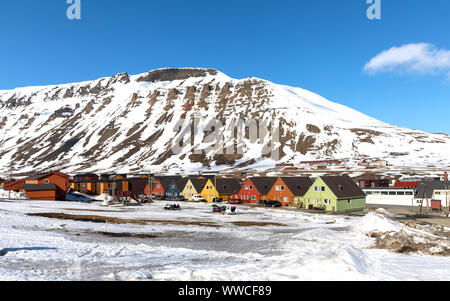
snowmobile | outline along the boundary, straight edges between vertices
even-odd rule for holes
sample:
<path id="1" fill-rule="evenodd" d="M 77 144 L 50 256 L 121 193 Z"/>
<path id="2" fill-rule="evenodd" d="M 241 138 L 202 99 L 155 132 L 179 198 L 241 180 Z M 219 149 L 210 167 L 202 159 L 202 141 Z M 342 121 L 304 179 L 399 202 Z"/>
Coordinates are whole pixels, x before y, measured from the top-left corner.
<path id="1" fill-rule="evenodd" d="M 181 210 L 181 206 L 178 204 L 173 204 L 171 205 L 166 205 L 164 208 L 164 210 Z"/>
<path id="2" fill-rule="evenodd" d="M 226 206 L 222 206 L 214 205 L 212 206 L 213 208 L 213 212 L 215 213 L 219 213 L 226 212 L 227 208 Z"/>

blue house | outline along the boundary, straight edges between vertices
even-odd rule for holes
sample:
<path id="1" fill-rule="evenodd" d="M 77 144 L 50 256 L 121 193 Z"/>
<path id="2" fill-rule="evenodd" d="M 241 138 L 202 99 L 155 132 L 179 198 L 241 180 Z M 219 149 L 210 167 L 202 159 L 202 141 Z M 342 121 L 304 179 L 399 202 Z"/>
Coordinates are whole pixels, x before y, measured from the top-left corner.
<path id="1" fill-rule="evenodd" d="M 184 198 L 181 194 L 187 182 L 187 180 L 183 179 L 162 179 L 161 182 L 165 191 L 165 200 L 168 201 L 180 201 L 184 199 Z"/>

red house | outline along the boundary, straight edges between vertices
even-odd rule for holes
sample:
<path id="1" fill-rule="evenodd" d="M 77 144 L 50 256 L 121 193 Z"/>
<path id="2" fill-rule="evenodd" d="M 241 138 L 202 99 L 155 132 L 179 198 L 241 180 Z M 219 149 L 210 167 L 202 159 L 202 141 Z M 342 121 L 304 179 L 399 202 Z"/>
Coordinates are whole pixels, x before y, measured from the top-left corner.
<path id="1" fill-rule="evenodd" d="M 254 203 L 252 204 L 260 203 L 260 201 L 268 200 L 267 195 L 278 178 L 274 177 L 255 177 L 253 178 L 248 178 L 243 184 L 241 189 L 238 194 L 238 197 L 245 203 Z"/>
<path id="2" fill-rule="evenodd" d="M 20 191 L 24 193 L 32 200 L 59 200 L 63 201 L 66 200 L 66 195 L 68 191 L 70 186 L 69 181 L 69 175 L 67 175 L 57 171 L 51 171 L 53 172 L 44 173 L 29 177 L 25 179 L 25 183 L 19 187 Z"/>
<path id="3" fill-rule="evenodd" d="M 161 180 L 158 179 L 153 187 L 152 194 L 154 196 L 159 196 L 164 197 L 165 195 L 165 191 L 164 186 L 161 181 Z"/>

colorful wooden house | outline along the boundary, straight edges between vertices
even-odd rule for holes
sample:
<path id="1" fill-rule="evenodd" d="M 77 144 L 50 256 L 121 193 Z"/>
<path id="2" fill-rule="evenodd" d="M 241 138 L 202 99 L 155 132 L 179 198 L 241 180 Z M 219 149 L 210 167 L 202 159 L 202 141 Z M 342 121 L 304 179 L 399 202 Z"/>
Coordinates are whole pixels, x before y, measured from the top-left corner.
<path id="1" fill-rule="evenodd" d="M 238 194 L 241 188 L 240 183 L 238 179 L 230 178 L 218 178 L 214 179 L 208 179 L 200 195 L 208 202 L 214 202 L 219 199 L 226 201 L 229 199 L 238 197 Z"/>
<path id="2" fill-rule="evenodd" d="M 153 185 L 152 195 L 156 197 L 159 197 L 164 198 L 165 196 L 165 188 L 162 182 L 164 180 L 160 179 L 156 179 L 156 182 L 154 186 Z"/>
<path id="3" fill-rule="evenodd" d="M 25 179 L 15 180 L 12 179 L 5 182 L 3 189 L 7 191 L 11 190 L 12 191 L 19 191 L 20 186 L 21 186 L 25 184 Z"/>
<path id="4" fill-rule="evenodd" d="M 204 178 L 199 178 L 201 179 L 189 179 L 186 184 L 181 194 L 186 200 L 191 201 L 192 201 L 194 195 L 200 195 L 208 180 Z"/>
<path id="5" fill-rule="evenodd" d="M 87 194 L 90 195 L 96 195 L 98 194 L 97 190 L 98 186 L 97 183 L 99 180 L 99 176 L 95 174 L 79 174 L 74 176 L 70 183 L 72 189 L 81 193 Z"/>
<path id="6" fill-rule="evenodd" d="M 181 177 L 156 177 L 154 183 L 152 193 L 153 196 L 171 200 L 179 200 L 181 197 L 181 193 L 183 190 L 187 180 L 185 180 Z"/>
<path id="7" fill-rule="evenodd" d="M 170 201 L 177 201 L 184 200 L 184 197 L 182 196 L 182 192 L 186 184 L 187 180 L 183 179 L 165 179 L 161 181 L 161 182 L 165 189 L 165 200 Z"/>
<path id="8" fill-rule="evenodd" d="M 274 184 L 267 195 L 268 201 L 277 201 L 281 202 L 283 206 L 286 206 L 294 204 L 294 198 L 299 196 L 303 196 L 309 189 L 313 182 L 309 177 L 279 177 Z"/>
<path id="9" fill-rule="evenodd" d="M 277 177 L 253 177 L 245 180 L 238 194 L 238 198 L 245 203 L 251 203 L 256 204 L 262 201 L 268 200 L 268 194 L 277 180 Z"/>
<path id="10" fill-rule="evenodd" d="M 354 181 L 348 176 L 324 176 L 316 179 L 304 196 L 300 197 L 296 197 L 296 203 L 302 207 L 308 209 L 318 209 L 336 213 L 357 212 L 363 211 L 366 207 L 366 195 Z"/>
<path id="11" fill-rule="evenodd" d="M 58 199 L 57 194 L 58 189 L 56 185 L 54 184 L 25 184 L 20 187 L 19 191 L 22 193 L 26 194 L 29 199 L 32 200 L 50 201 L 54 201 Z"/>
<path id="12" fill-rule="evenodd" d="M 69 175 L 67 175 L 57 171 L 51 171 L 53 172 L 44 173 L 29 177 L 24 180 L 26 182 L 18 189 L 22 192 L 26 194 L 29 199 L 34 200 L 59 200 L 63 201 L 66 200 L 66 195 L 69 189 L 70 183 L 69 179 Z"/>

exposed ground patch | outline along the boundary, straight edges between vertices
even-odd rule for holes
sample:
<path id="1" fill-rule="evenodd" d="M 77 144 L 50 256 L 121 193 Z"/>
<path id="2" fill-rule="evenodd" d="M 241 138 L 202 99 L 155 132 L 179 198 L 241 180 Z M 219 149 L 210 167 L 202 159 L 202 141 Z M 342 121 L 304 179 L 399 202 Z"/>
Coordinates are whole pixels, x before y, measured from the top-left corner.
<path id="1" fill-rule="evenodd" d="M 397 232 L 375 232 L 369 236 L 376 239 L 375 247 L 377 248 L 386 249 L 397 253 L 404 254 L 418 253 L 435 256 L 450 256 L 450 248 L 445 244 L 446 242 L 442 239 L 438 239 L 422 238 L 418 240 L 412 235 L 408 234 L 403 231 Z"/>
<path id="2" fill-rule="evenodd" d="M 102 216 L 90 215 L 73 215 L 61 213 L 29 213 L 28 216 L 44 217 L 49 218 L 67 220 L 71 220 L 87 222 L 100 223 L 123 224 L 130 224 L 145 225 L 154 224 L 173 225 L 194 226 L 198 226 L 218 228 L 222 226 L 211 222 L 195 221 L 185 221 L 163 220 L 152 220 L 130 219 L 123 219 L 115 217 Z"/>
<path id="3" fill-rule="evenodd" d="M 62 210 L 72 211 L 89 212 L 105 212 L 112 213 L 129 212 L 133 210 L 125 210 L 117 211 L 111 210 L 93 209 L 79 209 L 69 208 L 65 208 Z"/>
<path id="4" fill-rule="evenodd" d="M 273 226 L 282 227 L 286 227 L 287 225 L 279 223 L 263 222 L 257 222 L 243 221 L 239 221 L 237 222 L 232 222 L 233 225 L 241 227 L 247 227 L 256 226 L 260 227 Z"/>

